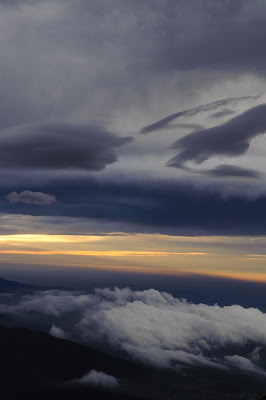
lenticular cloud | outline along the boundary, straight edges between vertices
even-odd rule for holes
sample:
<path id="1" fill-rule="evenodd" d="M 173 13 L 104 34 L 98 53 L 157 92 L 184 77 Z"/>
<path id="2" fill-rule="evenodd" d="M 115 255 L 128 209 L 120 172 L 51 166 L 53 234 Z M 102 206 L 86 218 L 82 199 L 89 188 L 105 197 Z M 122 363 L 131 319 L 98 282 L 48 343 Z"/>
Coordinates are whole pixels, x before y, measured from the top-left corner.
<path id="1" fill-rule="evenodd" d="M 109 345 L 112 349 L 121 351 L 144 363 L 159 367 L 179 369 L 191 366 L 203 366 L 228 370 L 236 368 L 244 372 L 266 375 L 260 360 L 260 353 L 266 344 L 266 315 L 257 309 L 252 308 L 246 309 L 238 305 L 222 307 L 217 305 L 195 304 L 190 303 L 183 299 L 177 299 L 169 294 L 152 289 L 143 291 L 133 291 L 129 288 L 119 289 L 114 290 L 108 289 L 96 289 L 94 294 L 85 294 L 80 292 L 54 291 L 36 292 L 32 295 L 22 296 L 19 301 L 14 298 L 14 302 L 0 306 L 0 312 L 6 314 L 12 314 L 13 317 L 27 314 L 27 318 L 36 318 L 36 315 L 45 316 L 53 324 L 69 331 L 69 339 L 77 340 L 90 345 Z"/>

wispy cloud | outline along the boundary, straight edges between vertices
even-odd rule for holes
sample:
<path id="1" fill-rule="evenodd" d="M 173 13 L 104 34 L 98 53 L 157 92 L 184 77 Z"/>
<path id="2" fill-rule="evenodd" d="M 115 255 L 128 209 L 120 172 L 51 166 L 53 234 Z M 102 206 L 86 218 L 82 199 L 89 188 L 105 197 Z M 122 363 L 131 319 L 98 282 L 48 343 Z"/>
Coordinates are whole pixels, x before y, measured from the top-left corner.
<path id="1" fill-rule="evenodd" d="M 247 96 L 245 97 L 224 99 L 213 102 L 195 107 L 187 110 L 177 112 L 166 117 L 152 124 L 143 127 L 140 133 L 145 134 L 158 130 L 164 129 L 164 128 L 169 126 L 172 121 L 178 118 L 185 117 L 192 117 L 198 114 L 207 113 L 213 112 L 215 110 L 221 108 L 225 106 L 232 105 L 232 106 L 242 101 L 251 100 L 256 100 L 261 96 Z M 211 114 L 211 116 L 216 118 L 231 114 L 234 111 L 230 110 L 222 110 L 214 114 Z"/>
<path id="2" fill-rule="evenodd" d="M 211 169 L 204 172 L 208 174 L 217 177 L 227 177 L 248 178 L 253 178 L 257 179 L 260 177 L 260 173 L 256 170 L 247 168 L 240 167 L 235 165 L 231 165 L 223 164 Z"/>
<path id="3" fill-rule="evenodd" d="M 257 136 L 266 133 L 266 105 L 262 104 L 251 109 L 233 118 L 224 124 L 220 125 L 194 133 L 185 136 L 175 142 L 171 148 L 180 150 L 179 154 L 171 159 L 167 164 L 167 166 L 182 167 L 185 162 L 190 161 L 200 164 L 214 156 L 221 155 L 232 157 L 245 154 L 249 148 L 251 140 Z"/>

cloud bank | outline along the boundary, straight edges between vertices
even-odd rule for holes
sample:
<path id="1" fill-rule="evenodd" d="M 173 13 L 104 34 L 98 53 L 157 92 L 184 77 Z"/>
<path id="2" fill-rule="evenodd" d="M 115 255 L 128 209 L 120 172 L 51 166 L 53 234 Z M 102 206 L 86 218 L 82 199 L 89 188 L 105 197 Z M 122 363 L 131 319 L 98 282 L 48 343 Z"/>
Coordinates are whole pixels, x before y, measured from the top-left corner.
<path id="1" fill-rule="evenodd" d="M 67 329 L 71 334 L 70 338 L 91 345 L 105 345 L 110 347 L 114 350 L 121 351 L 144 363 L 163 368 L 171 368 L 178 370 L 185 368 L 202 366 L 221 369 L 227 372 L 231 368 L 238 369 L 245 373 L 252 372 L 260 375 L 266 373 L 260 362 L 260 347 L 266 346 L 266 315 L 257 309 L 250 308 L 246 309 L 238 305 L 222 307 L 215 305 L 197 304 L 189 303 L 183 299 L 178 299 L 167 293 L 155 290 L 133 291 L 129 288 L 119 289 L 114 290 L 106 289 L 96 289 L 94 294 L 86 294 L 79 292 L 64 292 L 52 290 L 22 296 L 19 301 L 14 298 L 13 304 L 1 305 L 0 312 L 15 317 L 19 317 L 36 319 L 36 315 L 45 316 L 55 325 L 61 324 L 63 330 L 68 323 Z"/>
<path id="2" fill-rule="evenodd" d="M 6 201 L 0 202 L 2 209 L 10 213 L 25 214 L 48 216 L 82 217 L 85 225 L 89 218 L 100 222 L 104 220 L 116 224 L 113 229 L 117 230 L 117 224 L 124 224 L 120 229 L 134 229 L 138 232 L 147 232 L 196 235 L 210 234 L 258 235 L 265 234 L 266 230 L 265 222 L 262 216 L 266 206 L 265 188 L 259 188 L 263 192 L 258 192 L 258 185 L 247 188 L 246 193 L 242 194 L 239 182 L 234 183 L 234 185 L 218 187 L 214 181 L 212 187 L 207 186 L 202 188 L 188 182 L 183 184 L 176 181 L 165 182 L 161 180 L 137 182 L 131 181 L 127 182 L 107 181 L 98 181 L 91 179 L 73 179 L 67 182 L 56 181 L 45 185 L 37 186 L 37 191 L 42 189 L 47 193 L 52 193 L 61 200 L 60 207 L 56 205 L 52 207 L 32 207 L 25 210 L 24 204 L 18 203 L 15 208 Z M 3 197 L 7 192 L 7 187 L 2 191 Z M 219 189 L 223 189 L 222 194 Z M 255 179 L 251 180 L 256 183 Z"/>
<path id="3" fill-rule="evenodd" d="M 8 201 L 13 204 L 20 203 L 39 205 L 41 206 L 46 205 L 50 205 L 57 202 L 56 197 L 53 195 L 45 193 L 39 192 L 34 192 L 27 190 L 25 190 L 20 193 L 14 192 L 12 192 L 5 196 Z"/>

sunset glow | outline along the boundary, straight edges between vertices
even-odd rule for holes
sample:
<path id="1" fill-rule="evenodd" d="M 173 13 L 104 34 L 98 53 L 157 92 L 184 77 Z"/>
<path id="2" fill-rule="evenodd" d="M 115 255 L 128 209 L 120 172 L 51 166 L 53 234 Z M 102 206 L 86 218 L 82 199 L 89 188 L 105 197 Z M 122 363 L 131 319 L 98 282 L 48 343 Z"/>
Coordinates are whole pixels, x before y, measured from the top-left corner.
<path id="1" fill-rule="evenodd" d="M 18 261 L 22 264 L 31 263 L 53 265 L 80 266 L 87 268 L 96 268 L 111 270 L 175 275 L 181 273 L 208 275 L 255 281 L 266 281 L 266 276 L 263 263 L 266 259 L 266 254 L 262 254 L 265 248 L 266 239 L 259 237 L 255 238 L 237 237 L 194 237 L 141 234 L 123 234 L 116 232 L 108 235 L 67 235 L 27 234 L 5 235 L 0 236 L 0 253 L 8 265 Z"/>

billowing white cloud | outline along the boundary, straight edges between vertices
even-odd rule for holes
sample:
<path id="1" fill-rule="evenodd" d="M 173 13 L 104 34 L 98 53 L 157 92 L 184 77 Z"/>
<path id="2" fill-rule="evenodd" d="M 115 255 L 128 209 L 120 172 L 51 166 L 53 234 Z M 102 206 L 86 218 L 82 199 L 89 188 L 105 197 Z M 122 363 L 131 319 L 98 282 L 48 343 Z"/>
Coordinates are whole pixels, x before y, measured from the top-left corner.
<path id="1" fill-rule="evenodd" d="M 18 302 L 15 298 L 13 304 L 0 305 L 0 312 L 19 316 L 24 315 L 28 317 L 32 314 L 36 319 L 36 314 L 45 315 L 56 326 L 60 325 L 61 329 L 69 331 L 74 339 L 90 345 L 98 344 L 111 346 L 112 349 L 126 352 L 132 357 L 144 363 L 160 367 L 178 369 L 191 366 L 203 366 L 228 370 L 232 368 L 247 372 L 262 374 L 266 373 L 260 364 L 260 347 L 266 346 L 266 315 L 257 309 L 252 308 L 246 309 L 238 305 L 221 307 L 217 305 L 196 304 L 190 303 L 183 299 L 178 299 L 167 293 L 155 290 L 133 291 L 129 288 L 119 289 L 114 290 L 106 289 L 96 289 L 94 294 L 51 290 L 23 296 Z"/>
<path id="2" fill-rule="evenodd" d="M 75 292 L 55 290 L 48 290 L 46 291 L 35 292 L 35 294 L 22 296 L 22 299 L 15 304 L 10 305 L 0 304 L 0 312 L 9 313 L 16 315 L 33 312 L 36 314 L 44 315 L 48 317 L 59 318 L 67 313 L 80 311 L 83 313 L 85 309 L 90 307 L 93 302 L 92 296 L 83 294 L 79 292 Z"/>
<path id="3" fill-rule="evenodd" d="M 51 336 L 62 339 L 67 339 L 69 335 L 60 327 L 58 327 L 54 325 L 52 325 L 50 330 L 49 333 Z"/>
<path id="4" fill-rule="evenodd" d="M 115 388 L 119 387 L 119 383 L 118 379 L 110 375 L 108 375 L 102 372 L 94 371 L 96 370 L 91 370 L 89 373 L 85 374 L 82 378 L 73 380 L 69 383 L 78 383 L 84 385 L 100 386 L 110 388 Z"/>
<path id="5" fill-rule="evenodd" d="M 19 203 L 32 204 L 41 206 L 46 205 L 50 205 L 57 202 L 56 198 L 54 195 L 41 192 L 34 192 L 27 190 L 26 190 L 19 193 L 15 192 L 12 192 L 7 195 L 6 194 L 6 199 L 10 201 L 11 204 Z"/>

